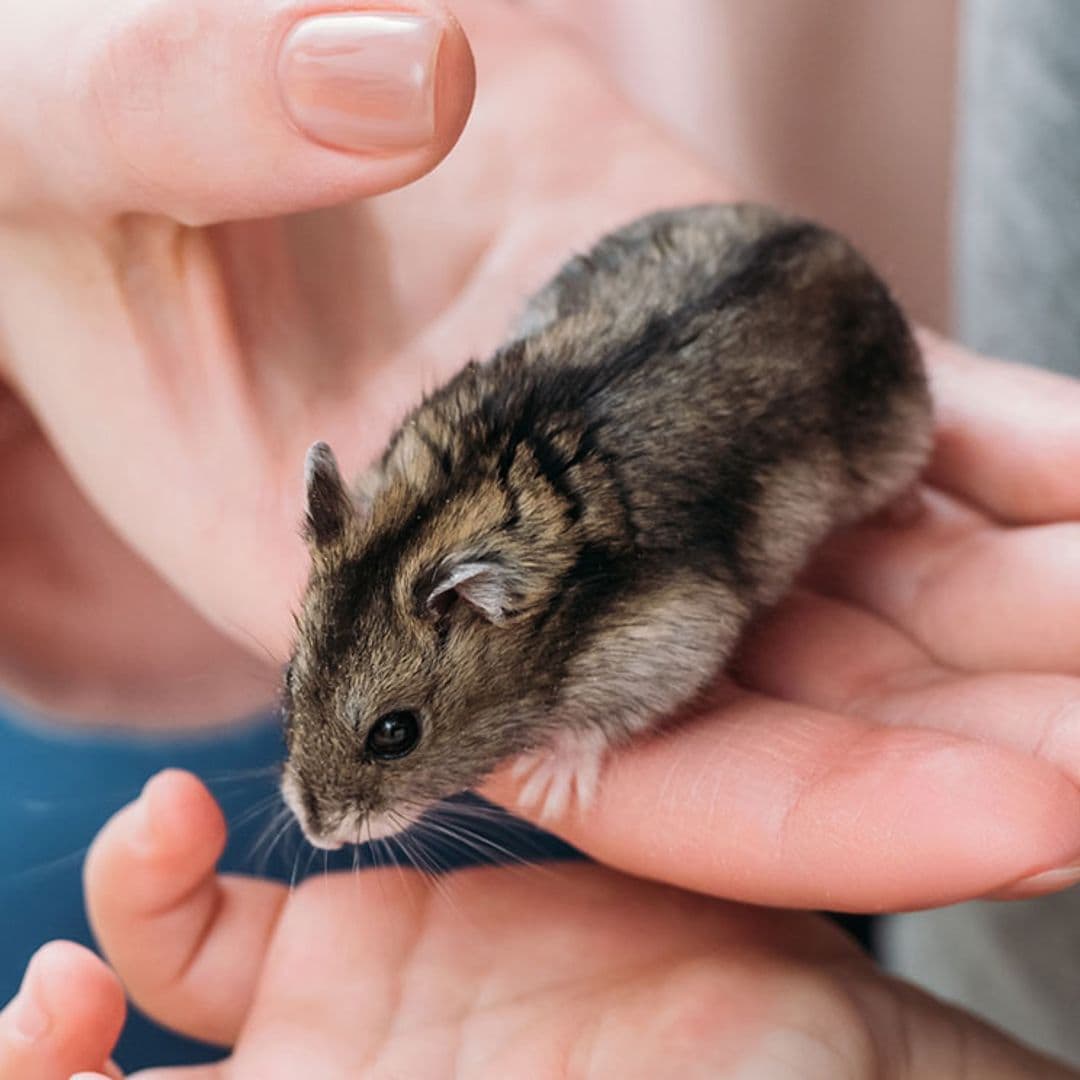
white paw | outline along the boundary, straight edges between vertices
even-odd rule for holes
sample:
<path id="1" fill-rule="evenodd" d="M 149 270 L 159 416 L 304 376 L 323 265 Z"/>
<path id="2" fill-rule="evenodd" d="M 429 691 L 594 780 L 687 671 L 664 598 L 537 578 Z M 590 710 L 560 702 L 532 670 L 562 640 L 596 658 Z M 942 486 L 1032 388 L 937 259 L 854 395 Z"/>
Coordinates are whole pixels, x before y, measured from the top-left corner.
<path id="1" fill-rule="evenodd" d="M 599 782 L 600 771 L 608 744 L 603 735 L 595 731 L 564 731 L 559 733 L 548 747 L 519 757 L 510 771 L 513 778 L 524 781 L 517 798 L 517 805 L 524 811 L 537 811 L 541 821 L 551 821 L 564 817 L 575 802 L 578 809 L 587 809 L 594 800 Z"/>

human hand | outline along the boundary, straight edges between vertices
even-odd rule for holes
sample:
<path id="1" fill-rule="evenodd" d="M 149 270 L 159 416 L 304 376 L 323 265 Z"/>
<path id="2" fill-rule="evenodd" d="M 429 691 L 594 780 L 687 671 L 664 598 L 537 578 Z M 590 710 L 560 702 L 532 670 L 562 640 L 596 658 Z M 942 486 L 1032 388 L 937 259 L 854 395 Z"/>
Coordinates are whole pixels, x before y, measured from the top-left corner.
<path id="1" fill-rule="evenodd" d="M 260 378 L 277 389 L 282 367 L 316 358 L 358 300 L 338 244 L 292 274 L 309 229 L 280 215 L 390 190 L 431 170 L 455 143 L 471 106 L 474 65 L 462 31 L 436 0 L 392 5 L 398 16 L 363 0 L 349 14 L 307 15 L 301 3 L 225 4 L 128 0 L 105 8 L 49 0 L 9 13 L 0 47 L 4 117 L 0 124 L 0 367 L 15 393 L 0 388 L 0 468 L 6 495 L 0 537 L 8 584 L 0 608 L 0 675 L 9 690 L 76 718 L 177 717 L 196 682 L 210 720 L 241 714 L 267 698 L 267 679 L 251 681 L 251 655 L 214 634 L 113 533 L 87 502 L 111 510 L 119 500 L 130 519 L 169 517 L 168 530 L 192 547 L 193 532 L 215 541 L 216 511 L 236 480 L 250 482 L 249 501 L 273 500 L 272 478 L 247 476 L 250 444 L 260 436 L 243 421 L 244 389 L 237 365 L 260 365 Z M 248 339 L 273 311 L 279 355 L 272 363 Z M 206 477 L 206 453 L 233 459 L 233 479 Z M 185 508 L 184 483 L 197 485 L 206 503 L 194 516 Z M 346 225 L 318 215 L 314 228 L 345 236 Z M 217 235 L 197 224 L 253 218 Z M 220 441 L 214 416 L 227 414 L 235 436 Z M 333 279 L 340 292 L 322 299 L 319 278 Z M 322 80 L 311 57 L 322 50 Z M 301 397 L 282 407 L 305 410 Z M 311 381 L 326 374 L 312 363 Z"/>
<path id="2" fill-rule="evenodd" d="M 716 182 L 621 103 L 574 50 L 503 0 L 467 0 L 455 5 L 477 47 L 485 90 L 460 148 L 433 176 L 397 196 L 358 202 L 430 171 L 458 137 L 471 103 L 474 71 L 464 36 L 435 0 L 405 0 L 390 7 L 426 13 L 442 32 L 432 133 L 417 132 L 409 115 L 398 124 L 416 145 L 343 152 L 303 137 L 281 105 L 275 70 L 283 38 L 307 10 L 299 2 L 126 1 L 103 12 L 63 0 L 48 0 L 11 18 L 0 51 L 8 128 L 0 126 L 6 185 L 0 193 L 0 365 L 14 392 L 0 460 L 5 491 L 4 556 L 18 591 L 0 603 L 0 648 L 6 682 L 71 714 L 159 711 L 170 676 L 182 681 L 201 669 L 251 669 L 183 611 L 97 519 L 98 514 L 207 617 L 250 650 L 257 641 L 281 658 L 291 632 L 290 612 L 307 568 L 299 538 L 302 454 L 315 437 L 329 439 L 349 469 L 374 457 L 405 410 L 446 375 L 498 340 L 531 289 L 576 245 L 647 207 L 719 194 Z M 353 94 L 334 123 L 361 128 L 384 105 L 379 91 Z M 406 73 L 432 43 L 429 31 L 417 44 L 379 46 L 380 66 L 396 48 Z M 55 46 L 55 25 L 65 25 L 65 78 L 37 61 Z M 215 719 L 240 714 L 235 691 Z M 75 691 L 93 680 L 106 684 L 98 698 Z M 399 141 L 403 132 L 374 116 L 381 132 Z M 383 10 L 369 0 L 338 8 Z M 31 102 L 49 125 L 33 124 Z"/>
<path id="3" fill-rule="evenodd" d="M 976 357 L 927 333 L 922 340 L 934 388 L 938 435 L 924 516 L 903 528 L 868 523 L 833 538 L 797 592 L 753 629 L 734 667 L 739 687 L 729 686 L 725 703 L 612 757 L 594 808 L 547 826 L 608 865 L 703 891 L 757 903 L 870 911 L 936 905 L 984 894 L 1022 896 L 1060 889 L 1080 880 L 1080 836 L 1077 832 L 1080 711 L 1080 479 L 1072 463 L 1080 459 L 1080 383 L 1064 378 Z M 503 775 L 488 793 L 512 803 L 516 786 Z"/>
<path id="4" fill-rule="evenodd" d="M 135 1001 L 164 1024 L 232 1049 L 223 1065 L 142 1072 L 146 1080 L 385 1076 L 677 1076 L 918 1077 L 1064 1077 L 1073 1075 L 974 1020 L 880 974 L 842 932 L 817 917 L 742 907 L 646 883 L 590 865 L 469 870 L 434 882 L 394 868 L 310 879 L 293 891 L 266 881 L 215 876 L 213 866 L 224 842 L 224 822 L 206 790 L 190 774 L 162 773 L 104 828 L 87 860 L 86 885 L 92 921 L 107 954 Z M 0 1019 L 0 1080 L 57 1080 L 78 1069 L 100 1068 L 112 1046 L 123 1004 L 119 986 L 85 951 L 54 943 L 32 962 L 22 996 Z M 17 1035 L 14 1024 L 27 998 L 46 1010 L 51 1025 L 34 1044 Z"/>

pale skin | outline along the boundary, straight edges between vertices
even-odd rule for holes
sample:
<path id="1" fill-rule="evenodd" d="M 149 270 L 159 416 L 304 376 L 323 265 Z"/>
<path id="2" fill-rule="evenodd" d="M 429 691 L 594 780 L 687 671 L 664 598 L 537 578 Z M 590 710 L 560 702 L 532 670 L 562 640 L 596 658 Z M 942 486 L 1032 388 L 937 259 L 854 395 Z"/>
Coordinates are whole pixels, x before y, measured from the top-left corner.
<path id="1" fill-rule="evenodd" d="M 155 777 L 139 801 L 121 811 L 100 834 L 86 863 L 87 893 L 95 931 L 133 998 L 144 1010 L 183 1032 L 233 1048 L 221 1065 L 140 1071 L 140 1080 L 286 1080 L 293 1077 L 607 1077 L 898 1078 L 975 1076 L 998 1080 L 1075 1075 L 971 1019 L 879 973 L 844 934 L 818 917 L 741 906 L 621 876 L 601 867 L 578 864 L 530 870 L 488 869 L 457 873 L 437 888 L 413 872 L 386 870 L 312 878 L 290 894 L 284 885 L 213 873 L 226 834 L 220 812 L 196 778 L 172 771 Z M 0 1076 L 42 1080 L 103 1068 L 123 1014 L 122 991 L 101 961 L 74 945 L 55 943 L 33 960 L 26 982 L 53 1020 L 32 1050 L 18 1029 L 17 1003 L 0 1014 Z"/>
<path id="2" fill-rule="evenodd" d="M 0 654 L 7 691 L 68 718 L 214 723 L 264 702 L 277 674 L 253 641 L 282 658 L 306 558 L 298 538 L 303 448 L 316 437 L 328 439 L 349 471 L 370 461 L 416 395 L 498 340 L 528 293 L 573 249 L 647 208 L 745 194 L 703 167 L 615 96 L 584 58 L 511 5 L 475 0 L 454 5 L 476 54 L 482 89 L 461 145 L 438 172 L 396 194 L 369 199 L 428 172 L 456 141 L 472 102 L 473 66 L 459 29 L 446 29 L 435 134 L 418 150 L 386 157 L 335 152 L 305 139 L 279 114 L 267 64 L 201 66 L 298 18 L 299 4 L 223 5 L 116 4 L 107 49 L 84 7 L 56 0 L 32 6 L 0 44 L 6 119 L 0 137 L 7 169 L 0 198 L 0 363 L 9 387 L 0 435 L 4 493 L 0 554 L 12 582 L 0 602 Z M 1075 383 L 972 356 L 924 337 L 940 424 L 925 515 L 903 529 L 869 525 L 835 540 L 798 594 L 756 629 L 736 667 L 737 686 L 721 704 L 618 756 L 605 771 L 591 811 L 555 822 L 555 829 L 607 865 L 708 894 L 761 904 L 881 910 L 1056 889 L 1080 879 L 1080 761 L 1073 734 L 1080 711 L 1078 581 L 1080 390 Z M 33 42 L 59 23 L 70 27 L 64 93 L 56 90 Z M 656 938 L 666 939 L 665 903 L 697 905 L 720 925 L 740 912 L 656 890 Z M 258 943 L 222 934 L 232 962 L 250 971 L 281 923 Z M 208 832 L 174 866 L 204 880 L 217 842 Z M 585 935 L 590 915 L 552 886 L 552 918 Z M 472 874 L 475 905 L 496 904 L 514 879 Z M 347 882 L 304 888 L 294 900 L 297 913 L 342 889 L 369 888 Z M 20 92 L 66 137 L 42 140 Z M 647 889 L 598 870 L 580 872 L 598 888 Z M 250 986 L 234 1003 L 230 1042 L 255 996 Z M 125 108 L 132 84 L 144 88 L 158 111 Z M 276 1025 L 260 1020 L 243 1037 L 274 1041 Z M 281 905 L 269 887 L 251 886 L 267 912 Z M 489 793 L 512 800 L 512 780 L 498 777 Z M 125 980 L 139 976 L 113 955 Z"/>

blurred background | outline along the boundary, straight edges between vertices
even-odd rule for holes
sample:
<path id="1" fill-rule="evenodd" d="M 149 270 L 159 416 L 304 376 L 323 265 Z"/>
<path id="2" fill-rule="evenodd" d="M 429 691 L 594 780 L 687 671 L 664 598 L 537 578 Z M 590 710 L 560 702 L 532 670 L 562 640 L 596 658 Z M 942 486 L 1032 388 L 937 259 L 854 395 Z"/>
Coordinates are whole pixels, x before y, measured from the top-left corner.
<path id="1" fill-rule="evenodd" d="M 627 96 L 657 118 L 756 199 L 778 204 L 821 220 L 852 237 L 892 283 L 915 319 L 936 329 L 946 330 L 950 320 L 949 213 L 953 158 L 959 6 L 955 0 L 906 0 L 902 3 L 841 0 L 625 0 L 530 0 L 531 5 L 571 28 L 612 73 Z"/>

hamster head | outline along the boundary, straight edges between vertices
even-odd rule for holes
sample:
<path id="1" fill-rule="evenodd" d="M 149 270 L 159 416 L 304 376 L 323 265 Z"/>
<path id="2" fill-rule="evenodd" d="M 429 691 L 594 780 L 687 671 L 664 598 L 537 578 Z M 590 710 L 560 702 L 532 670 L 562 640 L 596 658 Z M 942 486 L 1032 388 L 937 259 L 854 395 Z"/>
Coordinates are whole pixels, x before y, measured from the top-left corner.
<path id="1" fill-rule="evenodd" d="M 306 536 L 313 563 L 299 615 L 297 644 L 286 674 L 283 705 L 287 751 L 281 790 L 311 843 L 328 849 L 387 836 L 403 830 L 439 799 L 472 787 L 503 760 L 538 743 L 551 705 L 552 683 L 530 628 L 552 595 L 565 560 L 559 535 L 559 508 L 534 499 L 523 516 L 505 489 L 481 469 L 467 483 L 432 490 L 430 477 L 379 477 L 380 489 L 370 498 L 350 496 L 327 445 L 318 443 L 309 451 L 306 467 Z M 508 534 L 506 518 L 515 512 L 517 527 Z"/>

